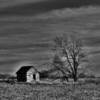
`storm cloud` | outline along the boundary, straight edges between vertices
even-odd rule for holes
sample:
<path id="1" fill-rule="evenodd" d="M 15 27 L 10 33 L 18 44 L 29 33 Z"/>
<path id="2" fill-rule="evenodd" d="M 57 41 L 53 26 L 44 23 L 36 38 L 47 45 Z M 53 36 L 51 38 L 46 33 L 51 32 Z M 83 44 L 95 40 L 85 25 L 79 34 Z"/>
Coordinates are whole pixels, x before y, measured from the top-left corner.
<path id="1" fill-rule="evenodd" d="M 0 10 L 0 16 L 9 15 L 7 16 L 14 15 L 19 15 L 23 16 L 28 15 L 34 15 L 47 12 L 55 9 L 70 8 L 83 6 L 90 5 L 99 5 L 100 3 L 100 1 L 96 0 L 85 0 L 87 1 L 79 0 L 41 0 L 38 2 L 33 2 L 23 3 L 19 5 L 10 6 L 6 7 L 5 8 Z"/>

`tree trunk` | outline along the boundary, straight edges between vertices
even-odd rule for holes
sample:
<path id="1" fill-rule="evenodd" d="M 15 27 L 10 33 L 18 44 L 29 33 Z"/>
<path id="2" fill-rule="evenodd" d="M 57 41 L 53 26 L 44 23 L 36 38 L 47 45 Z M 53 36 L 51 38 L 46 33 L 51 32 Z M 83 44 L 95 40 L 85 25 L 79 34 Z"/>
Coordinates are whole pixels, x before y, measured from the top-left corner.
<path id="1" fill-rule="evenodd" d="M 75 59 L 77 58 L 74 58 L 74 66 L 73 64 L 74 68 L 73 77 L 73 79 L 75 83 L 78 79 L 77 75 L 77 71 L 78 65 Z"/>
<path id="2" fill-rule="evenodd" d="M 69 80 L 67 76 L 65 76 L 65 79 L 68 83 Z"/>
<path id="3" fill-rule="evenodd" d="M 77 71 L 76 70 L 74 74 L 73 72 L 73 79 L 75 83 L 78 79 L 77 75 Z"/>
<path id="4" fill-rule="evenodd" d="M 77 75 L 74 75 L 73 78 L 74 82 L 76 82 L 78 80 Z"/>

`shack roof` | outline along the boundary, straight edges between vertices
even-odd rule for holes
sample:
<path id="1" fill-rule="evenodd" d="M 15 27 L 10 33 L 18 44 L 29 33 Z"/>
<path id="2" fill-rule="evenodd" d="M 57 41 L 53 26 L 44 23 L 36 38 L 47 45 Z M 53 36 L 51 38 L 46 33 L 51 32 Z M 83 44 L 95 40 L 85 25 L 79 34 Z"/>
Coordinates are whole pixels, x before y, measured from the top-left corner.
<path id="1" fill-rule="evenodd" d="M 35 72 L 36 71 L 38 70 L 33 66 L 23 66 L 15 73 L 18 74 L 26 74 L 28 70 L 31 70 L 29 69 L 34 68 Z"/>

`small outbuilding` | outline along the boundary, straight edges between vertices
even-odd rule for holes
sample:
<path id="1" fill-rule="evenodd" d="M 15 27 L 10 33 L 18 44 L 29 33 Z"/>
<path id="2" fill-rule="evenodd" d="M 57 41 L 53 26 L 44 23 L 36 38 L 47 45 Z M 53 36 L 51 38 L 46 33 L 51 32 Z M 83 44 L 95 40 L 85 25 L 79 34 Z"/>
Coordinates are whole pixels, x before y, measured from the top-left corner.
<path id="1" fill-rule="evenodd" d="M 39 82 L 40 78 L 40 75 L 36 68 L 33 66 L 22 66 L 16 73 L 17 77 L 17 81 L 20 82 Z"/>

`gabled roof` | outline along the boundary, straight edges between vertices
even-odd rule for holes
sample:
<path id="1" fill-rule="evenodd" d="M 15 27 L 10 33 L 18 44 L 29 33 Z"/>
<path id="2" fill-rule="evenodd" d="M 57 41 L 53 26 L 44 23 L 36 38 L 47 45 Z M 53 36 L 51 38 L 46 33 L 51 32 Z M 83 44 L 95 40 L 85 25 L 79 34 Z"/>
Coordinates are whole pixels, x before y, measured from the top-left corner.
<path id="1" fill-rule="evenodd" d="M 26 74 L 29 69 L 33 68 L 37 71 L 34 66 L 23 66 L 15 73 L 18 74 L 20 73 L 21 74 Z"/>

